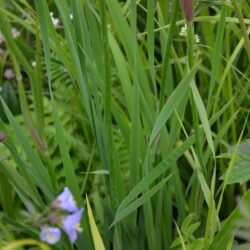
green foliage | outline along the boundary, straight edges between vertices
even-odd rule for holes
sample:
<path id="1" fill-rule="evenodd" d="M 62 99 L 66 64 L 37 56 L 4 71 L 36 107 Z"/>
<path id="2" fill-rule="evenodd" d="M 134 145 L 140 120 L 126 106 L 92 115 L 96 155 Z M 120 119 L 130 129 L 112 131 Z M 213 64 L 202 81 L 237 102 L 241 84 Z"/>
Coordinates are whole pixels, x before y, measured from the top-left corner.
<path id="1" fill-rule="evenodd" d="M 228 181 L 228 184 L 240 183 L 242 185 L 246 183 L 246 182 L 250 180 L 250 173 L 249 166 L 250 158 L 249 154 L 250 146 L 250 141 L 249 139 L 243 142 L 238 146 L 236 159 L 234 164 L 233 166 L 232 173 Z M 231 158 L 236 146 L 230 146 L 226 155 L 229 158 Z M 223 175 L 220 179 L 224 180 L 225 176 Z"/>
<path id="2" fill-rule="evenodd" d="M 174 250 L 181 249 L 182 249 L 182 245 L 181 241 L 185 241 L 184 242 L 186 249 L 194 250 L 203 249 L 204 241 L 204 240 L 205 239 L 201 238 L 196 239 L 194 235 L 195 231 L 197 231 L 200 226 L 200 222 L 194 222 L 194 214 L 189 214 L 183 221 L 181 228 L 181 237 L 175 239 L 172 244 L 171 247 L 171 249 L 176 249 Z"/>
<path id="3" fill-rule="evenodd" d="M 39 230 L 28 223 L 24 218 L 25 211 L 35 216 L 35 211 L 42 211 L 65 186 L 69 186 L 78 204 L 85 205 L 85 193 L 89 196 L 88 213 L 84 213 L 81 223 L 84 230 L 79 236 L 75 248 L 64 239 L 52 249 L 94 249 L 99 247 L 109 249 L 206 249 L 246 249 L 248 244 L 240 245 L 240 239 L 249 240 L 248 228 L 242 221 L 249 219 L 248 206 L 249 200 L 249 131 L 249 42 L 250 6 L 248 1 L 242 1 L 242 6 L 233 1 L 195 1 L 195 17 L 186 23 L 179 1 L 171 0 L 124 1 L 110 0 L 103 1 L 75 0 L 28 1 L 0 0 L 0 31 L 4 38 L 0 45 L 0 93 L 1 97 L 0 114 L 0 130 L 7 134 L 0 145 L 0 249 L 13 249 L 32 243 L 43 249 L 49 248 L 37 241 Z M 16 76 L 7 79 L 5 71 L 10 67 Z M 236 204 L 235 196 L 242 196 L 240 203 Z M 21 33 L 17 36 L 13 35 L 14 27 Z"/>

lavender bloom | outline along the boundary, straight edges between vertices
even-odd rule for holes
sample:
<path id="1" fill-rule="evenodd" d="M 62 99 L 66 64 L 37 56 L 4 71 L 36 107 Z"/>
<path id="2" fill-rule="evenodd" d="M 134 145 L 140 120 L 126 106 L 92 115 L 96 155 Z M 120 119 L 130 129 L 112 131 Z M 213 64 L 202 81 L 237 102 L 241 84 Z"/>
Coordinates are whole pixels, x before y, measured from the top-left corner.
<path id="1" fill-rule="evenodd" d="M 66 234 L 73 245 L 77 238 L 77 232 L 79 232 L 83 229 L 80 228 L 80 222 L 84 208 L 78 209 L 76 203 L 69 189 L 65 187 L 62 193 L 52 202 L 50 211 L 48 219 L 49 223 L 59 226 Z M 42 228 L 40 235 L 40 239 L 50 244 L 54 244 L 59 240 L 61 236 L 61 232 L 59 228 L 55 227 L 50 227 L 46 226 Z"/>
<path id="2" fill-rule="evenodd" d="M 73 196 L 72 195 L 70 191 L 66 186 L 64 189 L 64 190 L 56 199 L 51 205 L 52 208 L 60 208 L 65 210 L 69 212 L 73 212 L 77 211 L 76 203 Z"/>
<path id="3" fill-rule="evenodd" d="M 61 232 L 59 228 L 55 227 L 44 227 L 41 229 L 40 236 L 40 240 L 49 244 L 54 244 L 58 242 L 60 240 L 61 236 Z"/>
<path id="4" fill-rule="evenodd" d="M 69 239 L 72 245 L 76 241 L 77 237 L 77 232 L 79 232 L 83 229 L 80 228 L 80 222 L 82 214 L 84 210 L 83 207 L 72 214 L 64 217 L 62 224 L 63 228 L 63 229 L 69 238 Z"/>

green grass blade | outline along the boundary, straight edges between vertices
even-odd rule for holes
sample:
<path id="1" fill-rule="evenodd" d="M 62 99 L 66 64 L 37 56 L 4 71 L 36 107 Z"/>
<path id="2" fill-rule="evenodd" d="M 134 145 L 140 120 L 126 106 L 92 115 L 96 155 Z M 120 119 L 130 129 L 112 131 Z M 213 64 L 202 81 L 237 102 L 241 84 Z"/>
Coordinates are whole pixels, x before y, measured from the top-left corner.
<path id="1" fill-rule="evenodd" d="M 176 161 L 181 155 L 191 147 L 194 142 L 194 137 L 190 137 L 184 142 L 175 149 L 160 163 L 147 174 L 130 192 L 124 199 L 120 204 L 119 208 L 118 208 L 117 212 L 125 207 L 135 199 L 137 198 L 140 193 L 144 191 L 159 177 L 166 172 L 167 168 L 168 170 L 172 163 L 172 162 Z"/>
<path id="2" fill-rule="evenodd" d="M 111 223 L 111 227 L 118 223 L 120 221 L 125 217 L 134 211 L 139 207 L 148 201 L 154 194 L 160 190 L 163 186 L 172 176 L 172 174 L 170 175 L 157 184 L 152 188 L 144 193 L 140 198 L 138 198 L 133 202 L 126 207 L 125 207 L 117 212 L 114 220 L 112 224 Z"/>
<path id="3" fill-rule="evenodd" d="M 184 96 L 187 95 L 190 87 L 191 82 L 199 66 L 197 63 L 183 79 L 179 85 L 176 88 L 168 99 L 166 103 L 165 103 L 156 120 L 150 137 L 149 146 L 151 145 L 153 141 L 161 130 L 173 112 L 174 110 L 181 101 Z"/>
<path id="4" fill-rule="evenodd" d="M 227 8 L 225 3 L 223 3 L 222 9 L 221 11 L 220 20 L 216 35 L 215 49 L 214 51 L 212 63 L 212 69 L 210 81 L 209 85 L 208 102 L 208 108 L 210 111 L 211 107 L 211 100 L 215 85 L 219 68 L 220 59 L 222 51 L 222 47 L 224 39 L 224 35 L 225 25 L 226 20 Z"/>
<path id="5" fill-rule="evenodd" d="M 210 128 L 206 110 L 201 97 L 198 90 L 196 85 L 194 81 L 193 81 L 191 85 L 191 87 L 195 104 L 198 111 L 201 122 L 202 123 L 206 138 L 207 138 L 208 144 L 212 152 L 213 156 L 215 156 L 215 152 L 213 143 L 212 134 Z"/>
<path id="6" fill-rule="evenodd" d="M 31 164 L 34 173 L 36 173 L 36 176 L 35 176 L 37 184 L 46 195 L 49 200 L 52 200 L 53 196 L 53 189 L 52 182 L 47 170 L 40 159 L 35 151 L 31 146 L 27 138 L 22 130 L 20 126 L 16 121 L 6 104 L 5 104 L 3 100 L 1 100 L 6 114 L 10 123 L 19 142 L 27 156 Z"/>

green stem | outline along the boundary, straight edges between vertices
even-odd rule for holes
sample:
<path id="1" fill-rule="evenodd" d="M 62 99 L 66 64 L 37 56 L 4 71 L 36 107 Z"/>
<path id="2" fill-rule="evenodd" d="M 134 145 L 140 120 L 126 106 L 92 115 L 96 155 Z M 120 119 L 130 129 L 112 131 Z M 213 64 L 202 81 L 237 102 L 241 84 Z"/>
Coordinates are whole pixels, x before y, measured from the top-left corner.
<path id="1" fill-rule="evenodd" d="M 38 29 L 37 28 L 36 41 L 36 58 L 35 77 L 35 84 L 33 84 L 34 101 L 36 117 L 36 122 L 39 133 L 43 136 L 44 117 L 43 102 L 43 95 L 42 82 L 42 78 L 41 74 L 42 70 L 41 62 L 42 60 L 41 56 L 42 52 L 41 48 L 40 33 Z"/>
<path id="2" fill-rule="evenodd" d="M 191 22 L 187 23 L 187 51 L 188 61 L 189 69 L 191 69 L 193 65 L 193 50 L 194 36 L 193 27 L 193 23 L 189 23 Z"/>
<path id="3" fill-rule="evenodd" d="M 107 28 L 106 21 L 106 8 L 105 1 L 101 1 L 101 14 L 102 28 L 103 42 L 104 50 L 105 80 L 105 101 L 104 116 L 106 132 L 107 132 L 108 148 L 111 149 L 112 147 L 112 132 L 111 123 L 112 125 L 111 116 L 111 79 L 110 60 L 108 42 Z M 109 153 L 111 152 L 110 150 Z"/>
<path id="4" fill-rule="evenodd" d="M 250 62 L 250 41 L 248 35 L 247 30 L 244 19 L 242 12 L 241 6 L 238 2 L 238 0 L 232 0 L 232 3 L 235 9 L 236 13 L 237 14 L 240 25 L 244 38 L 245 42 L 245 46 L 249 60 Z"/>
<path id="5" fill-rule="evenodd" d="M 167 73 L 169 67 L 170 53 L 172 42 L 174 36 L 174 32 L 176 27 L 176 22 L 178 10 L 178 5 L 179 5 L 178 1 L 173 1 L 173 8 L 171 21 L 169 29 L 167 34 L 167 38 L 163 64 L 162 79 L 162 84 L 160 92 L 160 108 L 162 107 L 164 103 L 164 99 L 166 87 L 166 83 Z"/>

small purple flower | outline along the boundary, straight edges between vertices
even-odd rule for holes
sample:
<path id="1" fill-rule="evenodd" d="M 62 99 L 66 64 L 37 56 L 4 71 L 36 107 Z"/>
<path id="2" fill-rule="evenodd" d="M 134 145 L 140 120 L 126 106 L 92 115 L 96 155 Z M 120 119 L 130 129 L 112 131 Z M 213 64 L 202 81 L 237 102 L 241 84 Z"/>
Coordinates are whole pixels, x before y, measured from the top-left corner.
<path id="1" fill-rule="evenodd" d="M 56 199 L 51 205 L 52 208 L 60 208 L 65 210 L 69 212 L 73 212 L 77 211 L 76 203 L 73 196 L 72 195 L 70 191 L 66 186 L 64 189 L 64 190 Z"/>
<path id="2" fill-rule="evenodd" d="M 77 237 L 77 232 L 81 232 L 80 223 L 81 217 L 84 210 L 83 207 L 72 214 L 64 217 L 64 218 L 62 223 L 63 229 L 69 238 L 69 239 L 72 245 L 76 241 Z"/>
<path id="3" fill-rule="evenodd" d="M 40 240 L 49 244 L 54 244 L 58 242 L 60 240 L 61 236 L 61 232 L 59 228 L 55 227 L 44 227 L 41 229 L 40 236 Z"/>

